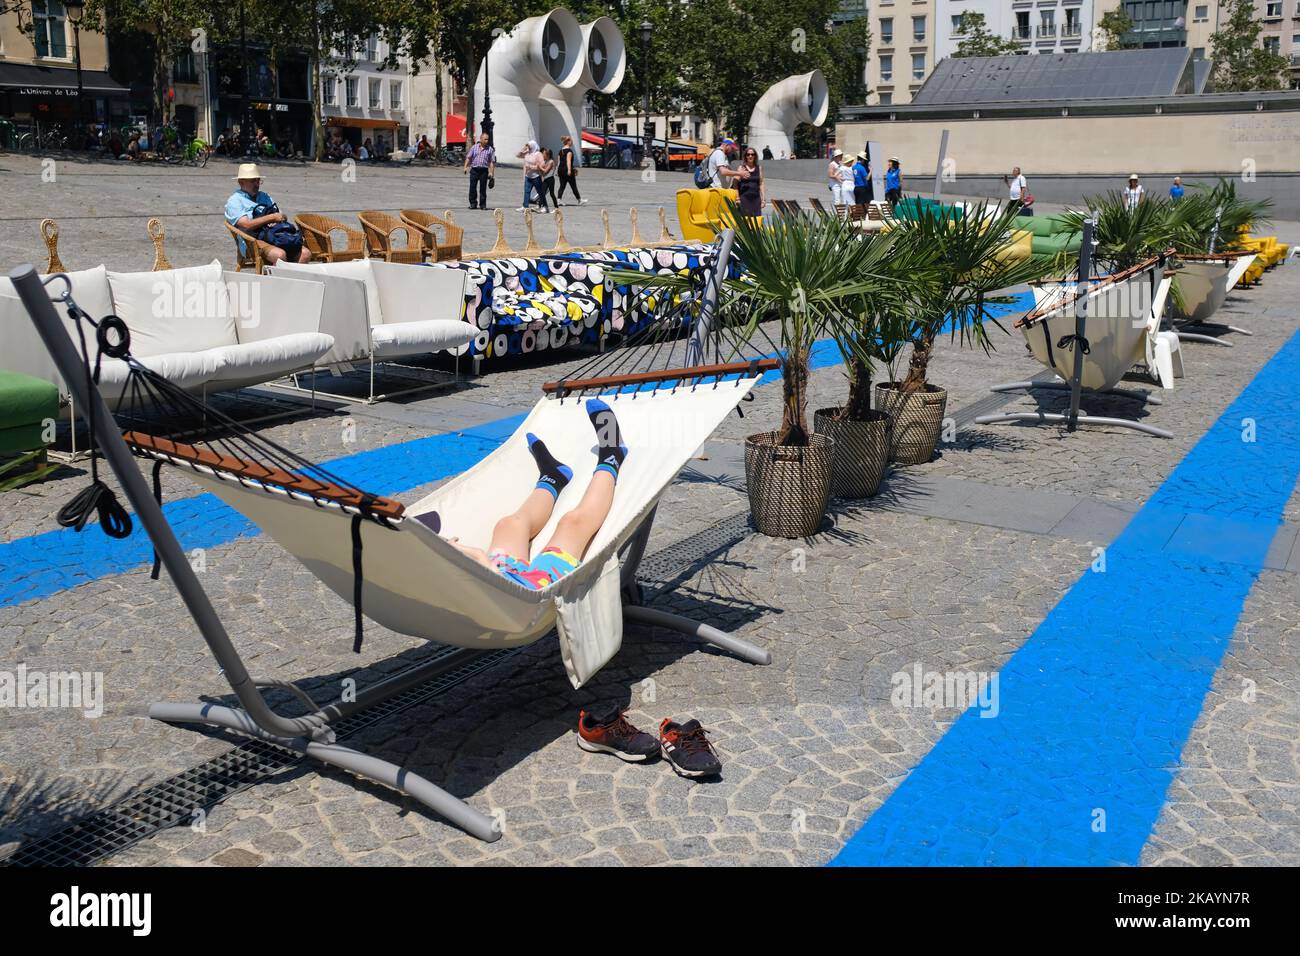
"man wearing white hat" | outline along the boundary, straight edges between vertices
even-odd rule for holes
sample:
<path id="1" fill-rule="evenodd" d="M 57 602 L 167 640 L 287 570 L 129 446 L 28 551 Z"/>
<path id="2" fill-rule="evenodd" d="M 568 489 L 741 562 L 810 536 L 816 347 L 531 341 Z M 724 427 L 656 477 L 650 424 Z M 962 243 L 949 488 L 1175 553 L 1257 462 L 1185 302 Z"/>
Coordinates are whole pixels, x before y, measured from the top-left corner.
<path id="1" fill-rule="evenodd" d="M 256 164 L 244 163 L 239 166 L 235 179 L 239 187 L 228 199 L 225 208 L 226 221 L 239 230 L 269 243 L 271 248 L 264 250 L 263 257 L 267 264 L 274 264 L 287 258 L 300 263 L 310 262 L 311 254 L 302 242 L 301 236 L 269 195 L 261 190 L 261 174 Z M 263 229 L 284 223 L 287 228 L 271 229 L 270 237 L 260 234 Z M 239 239 L 241 253 L 246 252 L 246 243 Z"/>
<path id="2" fill-rule="evenodd" d="M 1131 211 L 1135 210 L 1145 197 L 1145 189 L 1140 183 L 1138 174 L 1134 173 L 1129 177 L 1127 185 L 1123 192 L 1124 201 L 1127 210 Z"/>

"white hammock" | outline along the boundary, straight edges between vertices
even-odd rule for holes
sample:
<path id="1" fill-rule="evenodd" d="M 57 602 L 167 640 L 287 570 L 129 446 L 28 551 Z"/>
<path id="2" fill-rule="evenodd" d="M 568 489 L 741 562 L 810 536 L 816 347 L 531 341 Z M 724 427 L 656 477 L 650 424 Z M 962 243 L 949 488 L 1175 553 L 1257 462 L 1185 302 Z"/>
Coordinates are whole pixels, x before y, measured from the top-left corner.
<path id="1" fill-rule="evenodd" d="M 1184 266 L 1178 273 L 1176 280 L 1180 295 L 1183 315 L 1190 320 L 1189 324 L 1202 324 L 1211 318 L 1256 258 L 1253 253 L 1217 256 L 1195 257 L 1180 257 Z"/>
<path id="2" fill-rule="evenodd" d="M 1082 387 L 1095 390 L 1113 389 L 1134 365 L 1146 361 L 1149 337 L 1156 335 L 1169 283 L 1161 281 L 1160 259 L 1152 259 L 1124 272 L 1098 280 L 1088 293 L 1085 316 L 1085 336 L 1089 348 L 1083 359 Z M 1076 288 L 1073 283 L 1034 286 L 1036 308 L 1016 323 L 1036 360 L 1068 381 L 1074 372 Z"/>
<path id="3" fill-rule="evenodd" d="M 462 647 L 484 649 L 522 646 L 540 638 L 559 623 L 564 660 L 575 686 L 580 685 L 619 648 L 622 626 L 618 552 L 647 517 L 676 475 L 759 379 L 753 376 L 602 396 L 616 414 L 629 455 L 621 467 L 611 511 L 576 570 L 542 591 L 528 589 L 478 564 L 445 538 L 458 537 L 463 544 L 486 549 L 496 520 L 516 509 L 534 487 L 537 469 L 524 437 L 529 431 L 542 438 L 555 456 L 572 467 L 575 476 L 561 495 L 550 523 L 534 540 L 534 554 L 544 548 L 559 518 L 580 500 L 597 463 L 593 431 L 581 397 L 542 398 L 510 439 L 472 468 L 437 489 L 387 525 L 371 521 L 359 522 L 364 567 L 361 605 L 366 616 L 396 632 Z M 147 448 L 148 455 L 190 468 L 196 480 L 260 527 L 341 597 L 352 603 L 355 584 L 351 524 L 357 509 Z M 418 518 L 437 512 L 442 533 L 436 533 Z"/>

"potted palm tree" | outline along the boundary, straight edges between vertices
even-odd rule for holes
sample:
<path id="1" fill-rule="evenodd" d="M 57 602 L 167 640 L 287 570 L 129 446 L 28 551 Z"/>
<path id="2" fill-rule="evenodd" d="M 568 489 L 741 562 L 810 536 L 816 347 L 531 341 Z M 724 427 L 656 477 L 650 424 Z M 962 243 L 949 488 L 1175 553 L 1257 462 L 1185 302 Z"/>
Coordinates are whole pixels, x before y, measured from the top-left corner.
<path id="1" fill-rule="evenodd" d="M 895 231 L 868 238 L 869 254 L 861 266 L 879 280 L 853 304 L 854 314 L 845 318 L 832 332 L 844 362 L 848 391 L 844 405 L 816 410 L 814 418 L 816 433 L 829 435 L 836 442 L 831 481 L 831 496 L 842 498 L 863 498 L 875 495 L 890 458 L 894 421 L 888 413 L 872 407 L 872 387 L 875 368 L 894 366 L 909 335 L 908 304 L 919 284 L 936 281 L 931 250 L 899 241 L 903 233 Z"/>
<path id="2" fill-rule="evenodd" d="M 868 268 L 876 256 L 870 243 L 863 242 L 851 223 L 831 217 L 809 215 L 786 217 L 773 224 L 741 215 L 732 203 L 723 217 L 735 232 L 733 252 L 741 267 L 740 275 L 722 282 L 716 317 L 719 334 L 734 358 L 763 345 L 782 362 L 782 415 L 777 429 L 748 435 L 745 445 L 745 466 L 752 519 L 759 532 L 778 537 L 801 537 L 815 533 L 824 518 L 829 491 L 835 441 L 827 434 L 814 432 L 808 421 L 808 385 L 812 350 L 817 340 L 828 333 L 844 339 L 845 315 L 857 315 L 859 305 L 881 279 Z M 647 276 L 642 273 L 613 270 L 608 274 L 615 281 L 639 284 L 639 295 L 667 306 L 692 287 L 690 276 Z"/>
<path id="3" fill-rule="evenodd" d="M 1004 206 L 988 205 L 981 208 L 968 207 L 959 219 L 932 208 L 920 208 L 912 220 L 897 223 L 901 247 L 911 255 L 930 255 L 935 273 L 935 282 L 917 282 L 911 288 L 909 321 L 892 324 L 892 330 L 912 346 L 905 375 L 876 385 L 876 406 L 893 416 L 892 460 L 904 464 L 917 464 L 931 460 L 941 434 L 947 399 L 947 390 L 928 381 L 929 365 L 939 336 L 945 333 L 963 346 L 993 349 L 984 324 L 993 320 L 989 306 L 1005 300 L 994 297 L 998 291 L 1044 277 L 1053 269 L 1053 257 L 1035 256 L 1016 260 L 998 254 L 1017 224 L 1018 204 Z"/>

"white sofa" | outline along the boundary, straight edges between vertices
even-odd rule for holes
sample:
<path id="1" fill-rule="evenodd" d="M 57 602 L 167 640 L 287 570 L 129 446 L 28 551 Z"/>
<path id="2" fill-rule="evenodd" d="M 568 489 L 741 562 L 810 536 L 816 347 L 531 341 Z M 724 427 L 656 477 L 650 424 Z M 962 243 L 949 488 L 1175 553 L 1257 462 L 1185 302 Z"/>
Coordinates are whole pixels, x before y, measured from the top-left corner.
<path id="1" fill-rule="evenodd" d="M 144 365 L 190 392 L 229 390 L 266 382 L 312 366 L 335 346 L 333 337 L 320 329 L 324 290 L 319 284 L 285 278 L 225 272 L 216 260 L 207 265 L 159 272 L 116 273 L 101 267 L 69 273 L 73 300 L 94 320 L 113 313 L 125 321 L 131 336 L 131 354 Z M 57 383 L 64 398 L 69 392 L 8 279 L 0 279 L 0 366 Z M 124 360 L 102 359 L 99 389 L 111 406 L 123 395 L 129 377 Z M 47 286 L 53 300 L 66 286 L 57 279 Z M 80 351 L 75 324 L 64 318 L 70 335 Z M 87 346 L 94 350 L 93 329 L 87 329 Z M 62 305 L 55 308 L 64 317 Z"/>
<path id="2" fill-rule="evenodd" d="M 273 276 L 315 281 L 324 291 L 322 327 L 334 337 L 334 347 L 316 363 L 318 367 L 345 366 L 355 362 L 369 362 L 373 374 L 373 364 L 441 351 L 464 355 L 478 329 L 463 319 L 466 273 L 461 270 L 446 270 L 365 259 L 338 263 L 280 263 L 267 270 Z M 376 400 L 372 373 L 370 401 Z"/>

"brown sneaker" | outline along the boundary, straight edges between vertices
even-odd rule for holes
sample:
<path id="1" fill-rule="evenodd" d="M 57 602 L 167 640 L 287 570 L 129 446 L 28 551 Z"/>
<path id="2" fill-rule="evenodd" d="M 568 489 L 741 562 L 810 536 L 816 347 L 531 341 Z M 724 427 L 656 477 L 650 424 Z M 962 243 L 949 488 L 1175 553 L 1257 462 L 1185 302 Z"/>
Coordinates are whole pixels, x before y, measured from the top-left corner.
<path id="1" fill-rule="evenodd" d="M 707 737 L 707 733 L 698 720 L 692 719 L 683 724 L 678 724 L 667 718 L 660 724 L 660 748 L 663 755 L 680 775 L 693 778 L 718 775 L 723 768 Z"/>
<path id="2" fill-rule="evenodd" d="M 659 742 L 651 735 L 637 729 L 627 721 L 622 710 L 612 706 L 590 712 L 581 710 L 577 728 L 576 742 L 581 749 L 594 753 L 610 753 L 627 762 L 642 762 L 657 754 L 660 749 Z"/>

